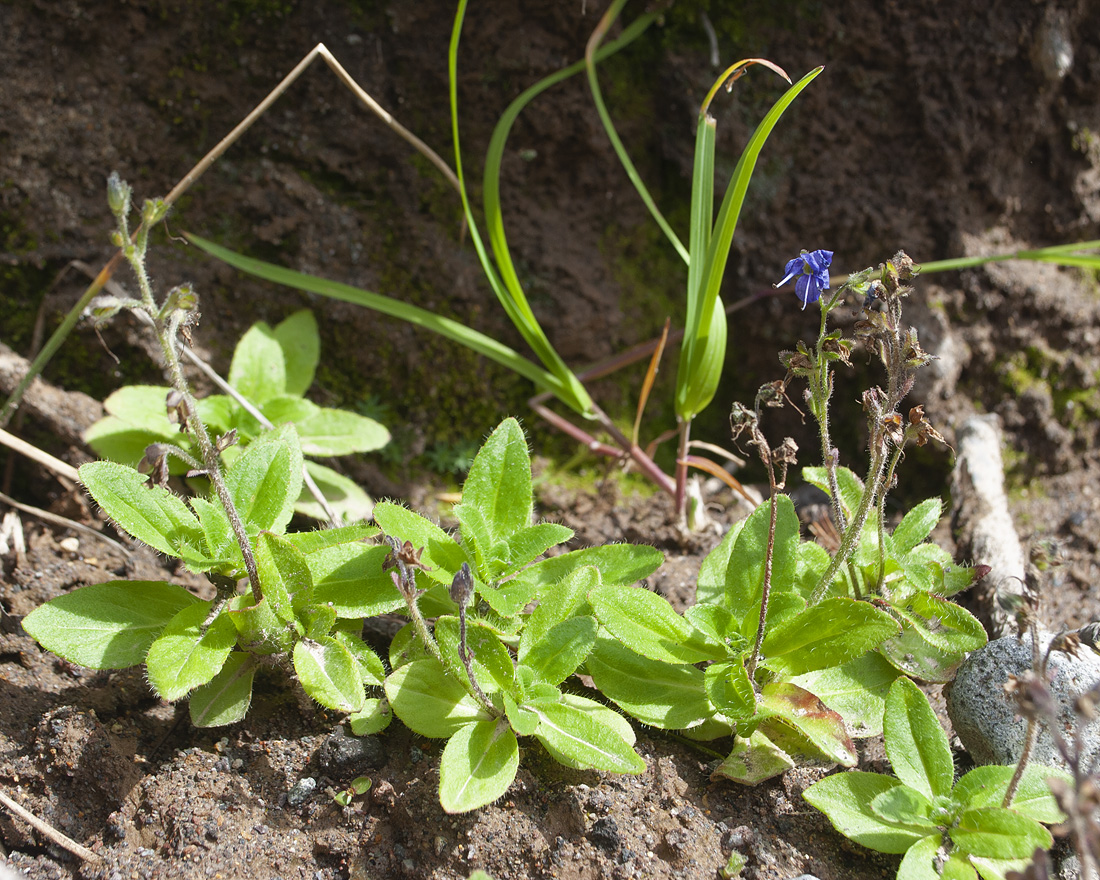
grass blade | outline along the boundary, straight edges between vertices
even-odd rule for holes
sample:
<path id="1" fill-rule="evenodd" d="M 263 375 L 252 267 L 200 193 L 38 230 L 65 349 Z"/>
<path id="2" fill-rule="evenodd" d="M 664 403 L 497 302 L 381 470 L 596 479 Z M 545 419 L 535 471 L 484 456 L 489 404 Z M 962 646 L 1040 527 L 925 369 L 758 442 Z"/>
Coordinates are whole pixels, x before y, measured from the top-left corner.
<path id="1" fill-rule="evenodd" d="M 677 383 L 676 412 L 681 419 L 690 420 L 708 405 L 716 389 L 724 356 L 724 337 L 715 335 L 716 330 L 725 330 L 725 323 L 719 328 L 715 318 L 716 311 L 720 312 L 719 292 L 733 236 L 756 162 L 768 137 L 783 114 L 794 100 L 824 69 L 819 66 L 800 79 L 776 102 L 757 128 L 742 153 L 726 192 L 709 244 L 699 294 L 700 302 L 693 315 L 694 321 L 688 325 L 682 349 Z M 707 348 L 722 350 L 706 352 Z"/>
<path id="2" fill-rule="evenodd" d="M 565 392 L 557 378 L 509 347 L 463 324 L 410 304 L 352 286 L 302 273 L 239 254 L 193 234 L 185 233 L 188 240 L 203 251 L 235 268 L 266 280 L 362 306 L 422 327 L 461 344 L 522 375 L 540 387 L 560 397 Z"/>
<path id="3" fill-rule="evenodd" d="M 596 409 L 585 388 L 553 348 L 533 313 L 513 270 L 502 279 L 493 265 L 477 227 L 470 205 L 462 168 L 457 105 L 457 52 L 467 1 L 460 0 L 456 14 L 448 54 L 449 91 L 455 158 L 455 169 L 460 185 L 460 194 L 472 241 L 489 283 L 508 316 L 546 368 L 557 380 L 553 393 L 564 403 L 585 417 L 594 417 Z"/>
<path id="4" fill-rule="evenodd" d="M 603 17 L 592 35 L 586 48 L 585 64 L 590 88 L 597 111 L 609 139 L 623 167 L 642 200 L 659 226 L 683 260 L 690 265 L 689 253 L 657 207 L 618 135 L 605 104 L 596 74 L 597 50 L 604 35 L 619 14 L 626 0 L 615 0 Z"/>

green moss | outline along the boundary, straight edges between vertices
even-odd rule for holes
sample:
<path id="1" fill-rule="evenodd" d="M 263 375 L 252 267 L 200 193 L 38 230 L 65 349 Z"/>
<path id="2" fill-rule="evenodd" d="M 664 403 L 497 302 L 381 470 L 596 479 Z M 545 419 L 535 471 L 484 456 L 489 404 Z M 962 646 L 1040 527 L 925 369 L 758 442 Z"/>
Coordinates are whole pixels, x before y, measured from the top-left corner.
<path id="1" fill-rule="evenodd" d="M 636 472 L 626 471 L 610 459 L 596 457 L 582 449 L 570 456 L 548 458 L 545 467 L 538 471 L 534 481 L 536 492 L 539 486 L 550 483 L 571 493 L 584 494 L 598 494 L 609 482 L 615 486 L 619 495 L 646 499 L 654 497 L 659 491 L 654 483 Z"/>

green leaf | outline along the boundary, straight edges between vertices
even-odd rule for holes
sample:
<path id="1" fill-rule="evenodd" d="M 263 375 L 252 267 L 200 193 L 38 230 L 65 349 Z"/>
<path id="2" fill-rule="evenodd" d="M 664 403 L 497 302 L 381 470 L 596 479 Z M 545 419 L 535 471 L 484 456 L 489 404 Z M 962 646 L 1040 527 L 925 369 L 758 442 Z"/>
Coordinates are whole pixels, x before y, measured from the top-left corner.
<path id="1" fill-rule="evenodd" d="M 1057 778 L 1071 785 L 1072 777 L 1062 769 L 1029 763 L 1023 774 L 1010 807 L 1012 811 L 1044 824 L 1057 824 L 1065 821 L 1066 817 L 1059 807 L 1047 783 L 1046 779 Z M 974 768 L 957 781 L 951 796 L 960 807 L 971 808 L 1001 806 L 1016 767 L 1011 766 L 983 766 Z"/>
<path id="2" fill-rule="evenodd" d="M 930 817 L 934 806 L 924 795 L 906 785 L 901 785 L 887 790 L 876 796 L 871 803 L 871 811 L 884 820 L 896 824 L 907 824 L 935 826 Z"/>
<path id="3" fill-rule="evenodd" d="M 222 574 L 237 573 L 244 573 L 243 554 L 230 525 L 228 517 L 220 503 L 210 501 L 196 496 L 189 501 L 198 519 L 204 536 L 204 551 L 207 561 L 205 565 L 198 565 L 184 557 L 191 571 L 219 570 Z"/>
<path id="4" fill-rule="evenodd" d="M 315 415 L 319 408 L 316 404 L 300 396 L 290 395 L 278 395 L 267 400 L 259 407 L 260 411 L 275 428 L 288 424 L 294 424 L 297 430 L 300 423 Z M 268 428 L 241 407 L 235 412 L 236 426 L 243 437 L 252 438 L 260 435 Z"/>
<path id="5" fill-rule="evenodd" d="M 510 690 L 515 679 L 514 665 L 508 650 L 492 630 L 476 621 L 468 619 L 466 629 L 467 645 L 471 658 L 471 665 L 480 686 L 487 694 Z M 433 630 L 449 672 L 460 681 L 466 681 L 468 676 L 459 653 L 459 642 L 460 632 L 459 621 L 456 617 L 446 616 L 438 619 Z"/>
<path id="6" fill-rule="evenodd" d="M 250 536 L 264 530 L 280 533 L 284 531 L 293 513 L 293 507 L 301 491 L 302 479 L 302 456 L 297 436 L 292 426 L 287 425 L 262 435 L 251 443 L 225 473 L 225 483 Z"/>
<path id="7" fill-rule="evenodd" d="M 942 514 L 942 501 L 938 498 L 929 498 L 910 510 L 894 530 L 891 536 L 893 541 L 895 552 L 902 554 L 907 553 L 927 538 L 938 523 Z"/>
<path id="8" fill-rule="evenodd" d="M 387 700 L 375 698 L 367 698 L 362 709 L 350 715 L 348 720 L 353 734 L 357 736 L 366 736 L 378 733 L 388 727 L 393 715 Z"/>
<path id="9" fill-rule="evenodd" d="M 216 394 L 208 396 L 197 401 L 197 411 L 200 418 L 212 434 L 224 433 L 234 427 L 237 417 L 243 411 L 235 399 L 227 395 Z"/>
<path id="10" fill-rule="evenodd" d="M 842 716 L 854 737 L 867 737 L 882 733 L 886 697 L 891 685 L 900 673 L 879 654 L 872 652 L 841 666 L 835 666 L 793 677 L 790 682 L 817 695 L 825 705 Z"/>
<path id="11" fill-rule="evenodd" d="M 385 680 L 385 691 L 393 710 L 406 726 L 418 734 L 433 738 L 448 738 L 462 727 L 486 718 L 485 712 L 461 684 L 446 673 L 441 665 L 433 659 L 412 661 L 394 670 Z"/>
<path id="12" fill-rule="evenodd" d="M 297 617 L 298 626 L 302 628 L 301 637 L 315 640 L 331 635 L 336 638 L 334 629 L 337 618 L 335 610 L 329 605 L 309 605 L 300 608 Z M 353 647 L 354 642 L 350 644 L 342 638 L 337 638 L 355 657 L 359 659 Z M 357 636 L 348 636 L 358 641 Z"/>
<path id="13" fill-rule="evenodd" d="M 615 732 L 627 745 L 633 747 L 636 741 L 636 735 L 634 729 L 625 717 L 607 705 L 579 695 L 559 692 L 554 699 L 532 699 L 532 705 L 544 705 L 549 702 L 564 704 L 587 714 Z M 583 768 L 570 762 L 563 753 L 557 752 L 551 747 L 547 747 L 549 752 L 561 763 L 579 770 Z M 546 685 L 534 685 L 533 691 L 540 689 Z M 548 746 L 544 739 L 543 745 Z"/>
<path id="14" fill-rule="evenodd" d="M 121 669 L 142 664 L 151 645 L 178 612 L 200 601 L 179 585 L 154 581 L 111 581 L 81 587 L 54 598 L 33 611 L 23 619 L 22 627 L 46 649 L 73 663 L 94 669 Z"/>
<path id="15" fill-rule="evenodd" d="M 709 643 L 707 637 L 675 612 L 667 600 L 647 590 L 631 587 L 603 586 L 591 590 L 588 598 L 601 624 L 616 638 L 635 652 L 649 658 L 667 663 L 681 663 L 688 664 L 725 658 L 727 653 L 724 645 Z"/>
<path id="16" fill-rule="evenodd" d="M 664 560 L 663 554 L 655 548 L 645 545 L 623 544 L 607 544 L 599 546 L 577 550 L 537 562 L 521 572 L 511 582 L 516 591 L 530 591 L 531 598 L 537 597 L 553 601 L 560 581 L 577 569 L 583 566 L 593 566 L 599 570 L 601 582 L 609 586 L 628 586 L 646 578 L 659 568 Z"/>
<path id="17" fill-rule="evenodd" d="M 727 579 L 723 604 L 742 622 L 742 634 L 752 643 L 758 626 L 767 546 L 769 540 L 770 504 L 762 504 L 748 517 L 736 540 L 726 571 Z M 777 593 L 793 591 L 800 536 L 800 526 L 793 504 L 787 495 L 778 495 L 771 582 L 773 600 Z M 774 609 L 769 603 L 768 626 L 772 625 Z"/>
<path id="18" fill-rule="evenodd" d="M 599 570 L 591 566 L 580 566 L 561 581 L 555 591 L 553 598 L 546 601 L 540 601 L 525 623 L 518 650 L 519 661 L 524 662 L 527 655 L 537 643 L 543 642 L 554 627 L 568 620 L 587 606 L 587 594 L 600 583 Z"/>
<path id="19" fill-rule="evenodd" d="M 593 616 L 571 617 L 554 625 L 545 636 L 520 653 L 520 661 L 533 670 L 540 681 L 557 684 L 571 676 L 590 653 L 595 644 L 598 626 Z"/>
<path id="20" fill-rule="evenodd" d="M 381 660 L 369 646 L 355 633 L 340 628 L 332 632 L 332 637 L 341 643 L 357 661 L 361 678 L 365 686 L 382 687 L 386 676 L 384 665 Z M 361 629 L 361 624 L 357 623 L 356 630 Z"/>
<path id="21" fill-rule="evenodd" d="M 802 613 L 769 628 L 762 645 L 765 667 L 787 677 L 844 664 L 875 648 L 887 638 L 899 632 L 900 627 L 888 614 L 867 603 L 845 598 L 835 597 L 823 601 Z"/>
<path id="22" fill-rule="evenodd" d="M 494 719 L 464 725 L 449 739 L 441 757 L 439 798 L 444 810 L 451 814 L 467 812 L 489 804 L 502 796 L 515 778 L 519 762 L 519 750 L 517 738 L 505 719 Z"/>
<path id="23" fill-rule="evenodd" d="M 850 516 L 860 505 L 864 488 L 863 484 L 859 477 L 849 469 L 844 467 L 839 467 L 836 474 L 842 502 L 846 513 Z M 819 466 L 802 468 L 803 478 L 809 483 L 820 489 L 831 497 L 826 469 Z"/>
<path id="24" fill-rule="evenodd" d="M 323 548 L 307 555 L 305 559 L 313 578 L 313 602 L 331 605 L 342 618 L 372 617 L 391 612 L 403 607 L 405 603 L 388 573 L 381 569 L 389 548 L 382 545 L 369 545 L 357 542 L 339 544 Z"/>
<path id="25" fill-rule="evenodd" d="M 966 858 L 984 880 L 1007 880 L 1011 872 L 1022 874 L 1034 860 L 1030 857 L 1019 859 L 988 859 L 968 854 L 958 849 L 953 855 L 962 858 Z"/>
<path id="26" fill-rule="evenodd" d="M 831 561 L 831 557 L 824 547 L 813 541 L 800 542 L 795 574 L 795 590 L 808 601 L 819 580 L 826 572 Z M 825 597 L 838 593 L 837 588 L 838 584 L 844 584 L 844 572 L 840 571 L 826 592 Z M 849 594 L 846 587 L 838 594 L 847 598 Z"/>
<path id="27" fill-rule="evenodd" d="M 381 502 L 374 506 L 374 518 L 385 534 L 402 541 L 410 541 L 415 549 L 423 550 L 421 561 L 427 577 L 449 587 L 455 574 L 464 562 L 470 561 L 465 551 L 455 540 L 436 524 L 404 507 L 388 502 Z"/>
<path id="28" fill-rule="evenodd" d="M 897 880 L 944 880 L 940 873 L 936 868 L 935 859 L 942 843 L 942 834 L 936 832 L 925 837 L 913 844 L 906 852 L 897 872 Z"/>
<path id="29" fill-rule="evenodd" d="M 259 602 L 254 602 L 254 596 L 250 593 L 233 597 L 227 615 L 238 634 L 237 643 L 247 651 L 258 654 L 268 655 L 290 651 L 299 632 L 297 627 L 281 619 L 274 611 L 271 603 L 266 596 Z"/>
<path id="30" fill-rule="evenodd" d="M 642 773 L 646 768 L 645 762 L 634 752 L 631 744 L 624 740 L 616 730 L 601 722 L 599 718 L 574 706 L 563 702 L 556 704 L 544 704 L 536 707 L 540 721 L 534 735 L 554 754 L 560 754 L 569 759 L 569 766 L 596 769 L 619 773 Z"/>
<path id="31" fill-rule="evenodd" d="M 886 640 L 878 649 L 898 669 L 908 675 L 925 681 L 941 683 L 949 681 L 954 677 L 954 671 L 970 652 L 986 645 L 987 637 L 979 621 L 964 608 L 943 598 L 919 591 L 909 597 L 903 605 L 891 605 L 891 611 L 901 619 L 902 628 L 899 634 Z"/>
<path id="32" fill-rule="evenodd" d="M 264 597 L 269 603 L 273 612 L 285 623 L 295 620 L 295 610 L 309 605 L 312 600 L 313 580 L 304 554 L 282 538 L 269 532 L 261 532 L 255 547 L 255 559 Z"/>
<path id="33" fill-rule="evenodd" d="M 909 679 L 902 677 L 894 682 L 887 698 L 884 719 L 885 744 L 887 755 L 898 779 L 931 800 L 951 792 L 954 778 L 954 767 L 948 740 L 924 693 Z"/>
<path id="34" fill-rule="evenodd" d="M 391 640 L 388 651 L 388 658 L 391 670 L 395 670 L 413 661 L 431 659 L 431 655 L 418 635 L 415 626 L 410 622 L 401 627 Z"/>
<path id="35" fill-rule="evenodd" d="M 104 402 L 104 409 L 110 414 L 96 422 L 84 431 L 83 438 L 100 457 L 133 467 L 137 466 L 144 456 L 146 447 L 153 443 L 165 443 L 188 448 L 187 440 L 168 419 L 165 400 L 170 389 L 159 386 L 126 386 L 112 393 Z M 178 474 L 187 471 L 187 464 L 176 458 L 168 458 L 170 472 Z"/>
<path id="36" fill-rule="evenodd" d="M 752 731 L 740 723 L 757 719 L 757 704 L 755 691 L 745 668 L 741 662 L 722 662 L 712 664 L 704 670 L 704 685 L 707 695 L 717 710 L 731 720 L 739 723 L 737 729 L 739 735 L 746 736 Z"/>
<path id="37" fill-rule="evenodd" d="M 539 722 L 539 716 L 533 708 L 525 705 L 520 706 L 510 694 L 504 692 L 503 699 L 506 716 L 513 730 L 520 736 L 528 736 L 534 734 Z"/>
<path id="38" fill-rule="evenodd" d="M 517 572 L 548 550 L 571 539 L 574 533 L 572 529 L 560 524 L 551 522 L 540 522 L 533 525 L 521 528 L 504 541 L 494 545 L 494 555 L 498 555 L 504 565 L 498 576 L 506 576 Z"/>
<path id="39" fill-rule="evenodd" d="M 951 840 L 956 847 L 976 856 L 995 859 L 1029 858 L 1036 848 L 1048 849 L 1053 845 L 1053 839 L 1049 831 L 1037 822 L 1010 810 L 997 807 L 987 807 L 964 811 L 950 831 Z"/>
<path id="40" fill-rule="evenodd" d="M 967 855 L 960 851 L 952 851 L 940 867 L 940 874 L 938 880 L 977 880 L 978 874 L 975 870 L 975 866 Z M 1026 864 L 1016 865 L 1015 870 L 1023 870 Z"/>
<path id="41" fill-rule="evenodd" d="M 175 557 L 180 556 L 179 549 L 184 542 L 200 547 L 203 538 L 202 530 L 196 518 L 179 497 L 158 486 L 147 484 L 147 477 L 126 466 L 106 461 L 97 461 L 82 465 L 78 470 L 81 482 L 107 515 L 129 534 L 164 554 Z"/>
<path id="42" fill-rule="evenodd" d="M 375 420 L 343 410 L 313 406 L 307 417 L 293 420 L 300 437 L 303 454 L 311 456 L 340 456 L 358 452 L 374 451 L 386 445 L 391 440 L 389 431 Z M 273 416 L 267 416 L 275 424 L 279 423 Z"/>
<path id="43" fill-rule="evenodd" d="M 274 328 L 273 334 L 283 354 L 285 369 L 285 393 L 303 396 L 312 384 L 320 353 L 320 343 L 316 320 L 311 311 L 304 309 L 290 315 Z"/>
<path id="44" fill-rule="evenodd" d="M 144 428 L 135 426 L 120 417 L 108 416 L 96 422 L 84 431 L 82 439 L 102 458 L 136 468 L 144 457 L 147 447 L 154 443 L 170 444 L 180 448 L 181 435 L 165 418 L 164 422 L 168 429 L 154 433 Z M 184 474 L 190 468 L 183 460 L 175 456 L 168 456 L 167 463 L 170 475 Z"/>
<path id="45" fill-rule="evenodd" d="M 146 660 L 149 683 L 163 699 L 174 701 L 212 680 L 223 667 L 237 639 L 238 633 L 230 618 L 225 614 L 219 614 L 208 626 L 204 625 L 213 606 L 213 602 L 205 601 L 189 605 L 177 613 L 150 647 Z"/>
<path id="46" fill-rule="evenodd" d="M 453 509 L 459 521 L 464 543 L 471 542 L 476 549 L 479 574 L 485 572 L 485 579 L 491 579 L 497 573 L 488 574 L 491 561 L 483 556 L 494 546 L 505 541 L 518 531 L 529 526 L 532 512 L 532 499 L 530 459 L 525 438 L 517 420 L 509 418 L 502 422 L 484 443 L 475 457 L 463 486 L 463 501 Z"/>
<path id="47" fill-rule="evenodd" d="M 859 771 L 849 771 L 830 776 L 811 785 L 803 794 L 804 799 L 827 816 L 836 830 L 862 846 L 884 853 L 902 853 L 927 835 L 927 829 L 886 822 L 873 812 L 870 805 L 883 792 L 903 784 L 895 778 L 879 774 Z"/>
<path id="48" fill-rule="evenodd" d="M 254 404 L 261 404 L 272 397 L 284 394 L 287 389 L 287 376 L 285 356 L 279 341 L 270 326 L 264 322 L 257 322 L 244 334 L 235 349 L 228 377 L 229 384 L 244 397 Z"/>
<path id="49" fill-rule="evenodd" d="M 712 776 L 720 776 L 745 785 L 755 785 L 781 774 L 793 768 L 795 764 L 788 755 L 758 729 L 747 738 L 738 736 L 730 753 L 714 771 Z"/>
<path id="50" fill-rule="evenodd" d="M 713 717 L 716 711 L 707 698 L 704 688 L 704 672 L 692 665 L 665 663 L 640 656 L 613 639 L 601 633 L 598 637 L 596 647 L 586 660 L 586 668 L 600 691 L 632 716 L 643 722 L 662 729 L 683 729 L 696 726 Z"/>
<path id="51" fill-rule="evenodd" d="M 246 652 L 234 651 L 229 656 L 216 676 L 207 683 L 195 689 L 189 698 L 189 712 L 193 724 L 198 728 L 222 726 L 242 721 L 246 715 L 250 704 L 254 677 L 258 664 L 256 657 Z"/>
<path id="52" fill-rule="evenodd" d="M 283 540 L 307 555 L 332 546 L 355 543 L 378 533 L 378 529 L 365 523 L 357 523 L 335 528 L 320 529 L 312 531 L 286 534 L 282 536 Z"/>
<path id="53" fill-rule="evenodd" d="M 732 656 L 747 650 L 749 646 L 747 641 L 739 634 L 737 622 L 724 606 L 710 604 L 696 604 L 688 607 L 684 613 L 684 619 L 697 630 L 706 635 L 709 641 L 727 646 L 728 653 Z"/>
<path id="54" fill-rule="evenodd" d="M 333 637 L 323 637 L 316 639 L 304 639 L 296 643 L 293 650 L 294 669 L 306 693 L 321 705 L 337 711 L 353 713 L 362 710 L 365 700 L 364 688 L 357 661 L 346 647 Z"/>
<path id="55" fill-rule="evenodd" d="M 133 427 L 140 428 L 153 433 L 180 434 L 178 426 L 171 423 L 168 417 L 166 401 L 171 389 L 163 386 L 141 385 L 133 385 L 120 388 L 108 396 L 103 403 L 104 410 L 109 414 L 117 417 Z"/>
<path id="56" fill-rule="evenodd" d="M 370 496 L 351 479 L 314 461 L 307 460 L 304 465 L 338 520 L 345 523 L 355 523 L 361 520 L 368 520 L 373 516 L 374 503 Z M 295 504 L 295 512 L 314 519 L 324 521 L 328 519 L 328 514 L 305 485 Z"/>
<path id="57" fill-rule="evenodd" d="M 740 520 L 732 525 L 719 544 L 705 558 L 701 564 L 697 580 L 696 604 L 725 605 L 727 586 L 729 562 L 737 540 L 747 520 Z"/>
<path id="58" fill-rule="evenodd" d="M 824 705 L 817 696 L 795 685 L 785 682 L 770 682 L 761 689 L 758 701 L 760 711 L 773 715 L 795 728 L 813 747 L 830 760 L 845 766 L 855 766 L 858 757 L 840 715 Z"/>

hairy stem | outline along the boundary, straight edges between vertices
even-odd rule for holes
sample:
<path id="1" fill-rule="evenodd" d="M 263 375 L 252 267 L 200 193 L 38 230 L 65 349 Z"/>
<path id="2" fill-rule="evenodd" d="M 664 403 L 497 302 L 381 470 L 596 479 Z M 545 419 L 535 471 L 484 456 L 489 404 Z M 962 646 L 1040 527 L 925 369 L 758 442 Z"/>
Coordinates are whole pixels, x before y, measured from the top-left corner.
<path id="1" fill-rule="evenodd" d="M 882 480 L 878 495 L 878 543 L 879 565 L 876 589 L 875 593 L 881 596 L 885 577 L 885 503 L 888 490 L 891 485 L 905 445 L 904 440 L 895 447 L 891 456 Z"/>
<path id="2" fill-rule="evenodd" d="M 475 698 L 490 715 L 497 717 L 501 714 L 497 711 L 481 688 L 474 672 L 472 661 L 472 656 L 467 644 L 466 612 L 465 605 L 460 605 L 459 610 L 460 639 L 459 648 L 459 653 L 466 671 L 469 682 Z"/>
<path id="3" fill-rule="evenodd" d="M 769 465 L 769 474 L 771 489 L 769 530 L 766 551 L 759 621 L 753 651 L 747 669 L 749 681 L 753 681 L 766 629 L 766 622 L 770 593 L 778 502 L 776 484 L 773 467 Z"/>
<path id="4" fill-rule="evenodd" d="M 418 606 L 418 598 L 414 591 L 410 592 L 403 591 L 411 620 L 418 635 L 425 647 L 436 661 L 442 666 L 444 666 L 443 658 L 439 648 Z"/>
<path id="5" fill-rule="evenodd" d="M 157 318 L 154 324 L 165 356 L 167 369 L 173 386 L 181 396 L 187 427 L 199 447 L 207 475 L 222 507 L 225 511 L 243 556 L 245 567 L 255 602 L 261 602 L 263 595 L 255 559 L 249 538 L 224 480 L 217 450 L 211 440 L 204 424 L 197 414 L 197 405 L 184 376 L 174 341 L 167 333 L 163 321 Z"/>
<path id="6" fill-rule="evenodd" d="M 145 265 L 145 257 L 148 239 L 148 224 L 143 224 L 139 229 L 134 242 L 125 244 L 123 251 L 137 278 L 144 308 L 153 322 L 153 328 L 165 359 L 165 368 L 172 386 L 180 396 L 183 415 L 186 426 L 199 448 L 207 475 L 218 499 L 224 509 L 242 553 L 246 571 L 255 602 L 260 602 L 264 597 L 250 541 L 224 480 L 217 451 L 202 421 L 197 415 L 197 405 L 184 375 L 176 344 L 179 321 L 164 317 L 159 313 Z M 120 234 L 125 239 L 127 232 L 124 216 L 119 216 Z"/>
<path id="7" fill-rule="evenodd" d="M 815 587 L 808 601 L 809 606 L 819 603 L 840 568 L 850 557 L 859 539 L 877 493 L 885 463 L 885 456 L 881 450 L 882 445 L 877 438 L 872 438 L 874 452 L 860 505 L 843 535 L 841 546 L 834 555 L 828 568 Z"/>
<path id="8" fill-rule="evenodd" d="M 828 363 L 824 356 L 824 346 L 827 318 L 831 305 L 836 302 L 839 292 L 829 305 L 821 310 L 821 322 L 816 347 L 816 354 L 811 392 L 815 400 L 815 413 L 818 419 L 823 462 L 826 472 L 834 521 L 837 530 L 843 533 L 847 525 L 837 479 L 837 458 L 832 447 L 829 420 L 829 403 L 831 398 L 832 386 Z"/>

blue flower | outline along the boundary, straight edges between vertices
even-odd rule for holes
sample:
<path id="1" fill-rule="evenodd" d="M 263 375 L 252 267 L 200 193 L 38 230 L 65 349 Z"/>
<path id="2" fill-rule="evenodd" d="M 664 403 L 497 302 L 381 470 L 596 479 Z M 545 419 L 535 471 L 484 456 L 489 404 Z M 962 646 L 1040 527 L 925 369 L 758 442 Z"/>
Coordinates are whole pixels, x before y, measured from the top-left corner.
<path id="1" fill-rule="evenodd" d="M 803 251 L 801 255 L 788 262 L 785 269 L 785 277 L 773 287 L 780 288 L 794 277 L 796 292 L 803 304 L 803 310 L 810 303 L 818 301 L 823 291 L 829 290 L 830 282 L 829 269 L 833 255 L 833 251 L 818 250 L 811 252 Z"/>

